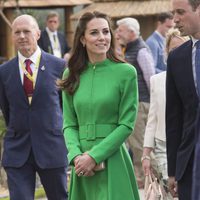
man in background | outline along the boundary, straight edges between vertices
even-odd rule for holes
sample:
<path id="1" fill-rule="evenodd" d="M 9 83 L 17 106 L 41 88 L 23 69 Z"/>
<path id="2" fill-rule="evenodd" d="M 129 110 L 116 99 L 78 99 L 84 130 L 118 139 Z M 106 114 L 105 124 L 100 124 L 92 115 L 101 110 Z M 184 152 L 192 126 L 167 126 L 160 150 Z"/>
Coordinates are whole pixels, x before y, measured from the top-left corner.
<path id="1" fill-rule="evenodd" d="M 46 53 L 47 52 L 56 56 L 60 58 L 64 58 L 68 59 L 69 55 L 69 53 L 68 55 L 70 49 L 68 45 L 64 35 L 62 33 L 58 32 L 58 30 L 60 23 L 59 14 L 56 12 L 52 11 L 47 15 L 46 22 L 46 26 L 45 30 L 42 31 L 41 36 L 38 42 L 38 44 L 42 50 L 43 49 Z"/>
<path id="2" fill-rule="evenodd" d="M 166 34 L 170 28 L 172 28 L 174 24 L 173 19 L 173 14 L 170 12 L 159 13 L 157 20 L 157 27 L 155 31 L 147 38 L 146 42 L 149 47 L 151 50 L 153 56 L 156 72 L 157 73 L 161 72 L 166 70 L 165 51 L 165 39 Z"/>
<path id="3" fill-rule="evenodd" d="M 124 54 L 125 60 L 131 64 L 136 68 L 138 76 L 139 103 L 138 113 L 136 122 L 133 134 L 129 137 L 128 142 L 130 148 L 133 154 L 133 162 L 135 170 L 137 181 L 140 188 L 142 188 L 144 183 L 144 176 L 141 163 L 141 159 L 142 155 L 144 134 L 147 120 L 149 107 L 150 97 L 150 78 L 155 72 L 153 59 L 150 50 L 143 40 L 140 34 L 140 26 L 138 22 L 135 18 L 124 18 L 117 21 L 118 29 L 117 27 L 116 37 L 119 43 L 125 47 Z"/>

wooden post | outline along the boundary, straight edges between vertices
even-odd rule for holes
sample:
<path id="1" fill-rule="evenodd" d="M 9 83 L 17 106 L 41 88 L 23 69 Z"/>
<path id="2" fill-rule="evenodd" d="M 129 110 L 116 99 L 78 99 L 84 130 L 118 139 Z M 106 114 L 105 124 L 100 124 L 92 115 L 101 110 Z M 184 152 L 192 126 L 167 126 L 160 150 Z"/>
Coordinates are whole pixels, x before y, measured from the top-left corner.
<path id="1" fill-rule="evenodd" d="M 144 40 L 145 40 L 155 31 L 156 27 L 156 16 L 154 15 L 150 16 L 144 16 L 144 17 L 142 16 L 138 17 L 138 20 L 140 25 L 140 29 L 141 35 L 142 35 Z"/>
<path id="2" fill-rule="evenodd" d="M 65 16 L 64 14 L 65 18 L 65 35 L 68 43 L 71 48 L 72 45 L 74 32 L 73 31 L 72 23 L 70 18 L 73 13 L 73 8 L 71 5 L 70 7 L 66 7 L 65 10 Z"/>
<path id="3" fill-rule="evenodd" d="M 16 54 L 15 48 L 13 43 L 12 40 L 12 33 L 11 28 L 7 25 L 5 25 L 5 44 L 6 58 L 9 59 L 13 58 Z M 6 9 L 5 12 L 5 14 L 9 21 L 12 23 L 14 19 L 14 10 L 12 9 Z"/>

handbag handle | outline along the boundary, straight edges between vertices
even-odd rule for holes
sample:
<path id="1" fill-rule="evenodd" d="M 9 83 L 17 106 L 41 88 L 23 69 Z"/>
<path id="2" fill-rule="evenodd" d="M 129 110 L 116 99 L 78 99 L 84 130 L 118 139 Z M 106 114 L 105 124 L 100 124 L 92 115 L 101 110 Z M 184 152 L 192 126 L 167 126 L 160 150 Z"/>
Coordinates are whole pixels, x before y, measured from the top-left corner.
<path id="1" fill-rule="evenodd" d="M 151 196 L 151 194 L 150 196 L 151 192 L 153 192 L 155 196 L 154 195 L 155 200 L 161 200 L 163 198 L 161 189 L 156 177 L 155 176 L 153 173 L 150 173 L 149 175 L 145 177 L 145 190 L 144 188 L 145 196 L 145 200 L 153 199 L 149 197 Z"/>

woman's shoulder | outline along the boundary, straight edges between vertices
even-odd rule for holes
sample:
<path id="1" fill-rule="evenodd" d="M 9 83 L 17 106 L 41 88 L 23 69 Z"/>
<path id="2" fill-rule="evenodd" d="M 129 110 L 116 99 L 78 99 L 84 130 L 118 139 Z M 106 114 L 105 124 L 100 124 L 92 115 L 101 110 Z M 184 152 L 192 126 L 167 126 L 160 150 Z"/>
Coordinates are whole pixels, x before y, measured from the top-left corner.
<path id="1" fill-rule="evenodd" d="M 122 75 L 131 75 L 136 74 L 136 70 L 134 66 L 128 63 L 124 62 L 125 63 L 121 62 L 120 62 L 113 64 L 113 70 Z"/>

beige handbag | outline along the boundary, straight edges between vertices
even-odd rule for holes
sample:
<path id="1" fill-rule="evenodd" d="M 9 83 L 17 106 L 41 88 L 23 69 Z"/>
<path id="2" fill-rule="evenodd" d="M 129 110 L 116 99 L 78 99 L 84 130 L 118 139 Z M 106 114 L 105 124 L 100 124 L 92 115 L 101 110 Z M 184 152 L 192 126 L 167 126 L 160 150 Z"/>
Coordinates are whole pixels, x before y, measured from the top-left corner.
<path id="1" fill-rule="evenodd" d="M 145 185 L 144 190 L 145 196 L 145 200 L 164 200 L 163 193 L 163 191 L 160 184 L 159 183 L 157 179 L 153 174 L 149 174 L 149 176 L 146 176 L 145 179 Z"/>

